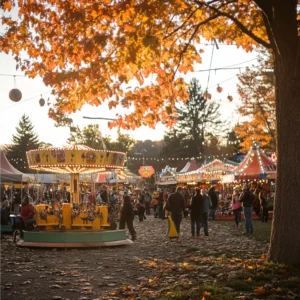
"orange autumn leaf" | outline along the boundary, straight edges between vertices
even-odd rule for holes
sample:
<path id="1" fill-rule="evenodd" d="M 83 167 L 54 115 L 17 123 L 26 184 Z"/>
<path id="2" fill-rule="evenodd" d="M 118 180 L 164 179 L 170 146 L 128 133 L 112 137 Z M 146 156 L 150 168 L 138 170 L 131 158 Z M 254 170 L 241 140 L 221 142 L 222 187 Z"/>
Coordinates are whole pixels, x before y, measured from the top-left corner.
<path id="1" fill-rule="evenodd" d="M 282 291 L 282 289 L 278 287 L 277 288 L 273 288 L 270 290 L 276 293 L 278 293 Z"/>
<path id="2" fill-rule="evenodd" d="M 261 286 L 256 288 L 255 287 L 254 292 L 256 294 L 263 294 L 265 291 L 263 287 Z"/>

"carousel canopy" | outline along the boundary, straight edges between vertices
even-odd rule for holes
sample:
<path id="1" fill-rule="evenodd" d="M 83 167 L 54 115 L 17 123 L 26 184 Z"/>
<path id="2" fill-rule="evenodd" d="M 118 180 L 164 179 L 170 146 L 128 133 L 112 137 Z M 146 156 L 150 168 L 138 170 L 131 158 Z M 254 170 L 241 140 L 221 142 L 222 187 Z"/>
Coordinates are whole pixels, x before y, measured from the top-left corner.
<path id="1" fill-rule="evenodd" d="M 261 148 L 257 142 L 254 142 L 244 159 L 240 164 L 240 165 L 233 170 L 234 174 L 242 178 L 265 178 L 274 179 L 276 176 L 276 163 L 269 158 L 267 156 Z"/>
<path id="2" fill-rule="evenodd" d="M 118 169 L 123 169 L 126 154 L 121 152 L 102 150 L 96 150 L 87 146 L 79 145 L 73 145 L 68 147 L 58 148 L 42 148 L 26 152 L 29 166 L 32 169 L 54 173 L 75 174 L 91 173 L 104 171 Z"/>
<path id="3" fill-rule="evenodd" d="M 187 163 L 184 167 L 180 172 L 180 173 L 184 173 L 194 171 L 198 169 L 199 167 L 196 162 L 195 160 L 190 160 L 192 161 L 188 162 Z"/>
<path id="4" fill-rule="evenodd" d="M 10 164 L 5 155 L 3 152 L 0 152 L 0 179 L 1 183 L 6 182 L 28 182 L 32 180 L 33 179 L 30 175 L 26 174 L 23 173 L 16 169 Z"/>

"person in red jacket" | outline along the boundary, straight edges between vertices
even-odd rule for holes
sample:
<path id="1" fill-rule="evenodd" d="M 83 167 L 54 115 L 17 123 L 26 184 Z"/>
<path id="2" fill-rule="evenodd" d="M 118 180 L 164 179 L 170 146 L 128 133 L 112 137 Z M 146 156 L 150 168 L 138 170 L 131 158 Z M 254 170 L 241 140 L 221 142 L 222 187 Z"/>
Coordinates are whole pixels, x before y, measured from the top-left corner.
<path id="1" fill-rule="evenodd" d="M 27 196 L 25 196 L 22 202 L 21 213 L 21 215 L 23 219 L 25 225 L 35 225 L 36 223 L 36 221 L 34 217 L 35 213 L 34 208 L 29 202 L 29 197 Z"/>

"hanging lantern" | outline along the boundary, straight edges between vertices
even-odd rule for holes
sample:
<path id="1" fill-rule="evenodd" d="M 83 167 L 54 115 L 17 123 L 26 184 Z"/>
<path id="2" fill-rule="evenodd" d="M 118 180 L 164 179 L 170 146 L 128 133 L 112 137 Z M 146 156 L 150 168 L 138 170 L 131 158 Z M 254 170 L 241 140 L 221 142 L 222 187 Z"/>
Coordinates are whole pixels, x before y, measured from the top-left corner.
<path id="1" fill-rule="evenodd" d="M 14 101 L 15 102 L 19 102 L 22 98 L 22 94 L 20 90 L 16 88 L 14 88 L 9 92 L 9 96 L 10 100 Z"/>
<path id="2" fill-rule="evenodd" d="M 230 95 L 229 94 L 227 98 L 230 102 L 233 101 L 233 97 Z"/>
<path id="3" fill-rule="evenodd" d="M 211 98 L 212 97 L 210 93 L 206 92 L 205 91 L 204 95 L 203 95 L 206 100 L 210 100 Z"/>
<path id="4" fill-rule="evenodd" d="M 221 93 L 223 90 L 223 88 L 218 85 L 217 90 L 218 93 Z"/>
<path id="5" fill-rule="evenodd" d="M 43 107 L 45 105 L 45 101 L 42 97 L 42 94 L 41 97 L 39 101 L 40 106 Z"/>

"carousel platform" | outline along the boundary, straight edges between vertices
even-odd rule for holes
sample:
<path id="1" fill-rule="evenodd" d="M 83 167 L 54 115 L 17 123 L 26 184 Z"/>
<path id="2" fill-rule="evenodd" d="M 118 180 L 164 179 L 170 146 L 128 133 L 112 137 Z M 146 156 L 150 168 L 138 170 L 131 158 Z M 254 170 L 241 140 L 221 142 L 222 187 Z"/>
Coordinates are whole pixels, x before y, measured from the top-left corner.
<path id="1" fill-rule="evenodd" d="M 42 231 L 38 232 L 30 231 L 24 231 L 24 238 L 18 241 L 17 245 L 21 247 L 29 247 L 52 248 L 81 248 L 104 247 L 109 247 L 116 246 L 129 245 L 133 243 L 132 241 L 126 238 L 126 230 L 102 231 L 88 231 L 90 230 L 82 231 L 69 230 L 71 231 L 60 232 L 58 231 Z"/>
<path id="2" fill-rule="evenodd" d="M 0 225 L 0 229 L 1 233 L 11 233 L 13 232 L 12 225 Z"/>

